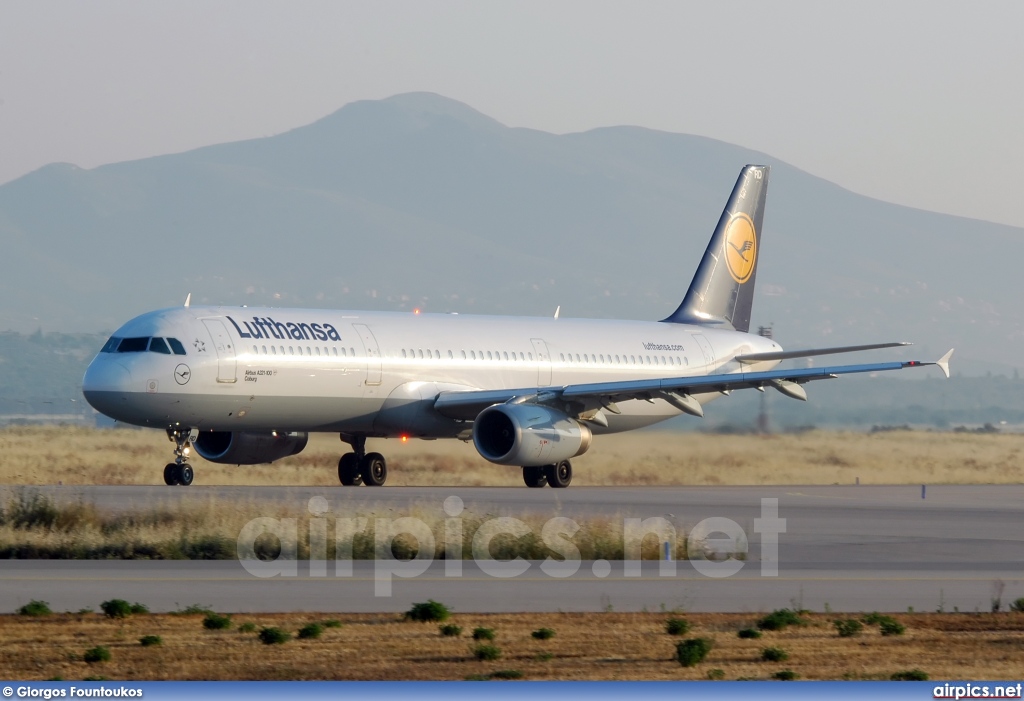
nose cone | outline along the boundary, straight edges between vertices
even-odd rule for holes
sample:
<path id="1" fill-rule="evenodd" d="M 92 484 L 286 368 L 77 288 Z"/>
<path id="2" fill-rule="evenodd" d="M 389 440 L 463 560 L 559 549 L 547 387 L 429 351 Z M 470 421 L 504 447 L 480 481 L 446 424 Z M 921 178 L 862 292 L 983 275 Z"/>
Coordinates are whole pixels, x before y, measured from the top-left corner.
<path id="1" fill-rule="evenodd" d="M 101 354 L 87 368 L 83 381 L 83 394 L 90 405 L 98 411 L 113 418 L 118 418 L 116 406 L 124 403 L 127 393 L 131 391 L 131 374 L 129 370 L 114 360 Z"/>

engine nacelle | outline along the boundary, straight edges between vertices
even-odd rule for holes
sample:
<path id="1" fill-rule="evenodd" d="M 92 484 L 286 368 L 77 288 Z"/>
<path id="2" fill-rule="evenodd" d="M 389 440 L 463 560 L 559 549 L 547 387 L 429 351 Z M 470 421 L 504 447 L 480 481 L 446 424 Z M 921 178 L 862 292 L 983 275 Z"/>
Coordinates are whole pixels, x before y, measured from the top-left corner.
<path id="1" fill-rule="evenodd" d="M 200 432 L 194 444 L 196 452 L 205 459 L 211 462 L 223 464 L 246 465 L 264 464 L 299 453 L 306 447 L 308 436 L 306 432 L 271 432 L 265 433 L 213 431 L 215 432 Z"/>
<path id="2" fill-rule="evenodd" d="M 482 457 L 497 464 L 524 466 L 538 466 L 552 464 L 584 453 L 590 446 L 592 434 L 589 428 L 561 412 L 544 406 L 531 404 L 501 404 L 489 407 L 478 415 L 473 425 L 473 438 L 475 446 Z"/>

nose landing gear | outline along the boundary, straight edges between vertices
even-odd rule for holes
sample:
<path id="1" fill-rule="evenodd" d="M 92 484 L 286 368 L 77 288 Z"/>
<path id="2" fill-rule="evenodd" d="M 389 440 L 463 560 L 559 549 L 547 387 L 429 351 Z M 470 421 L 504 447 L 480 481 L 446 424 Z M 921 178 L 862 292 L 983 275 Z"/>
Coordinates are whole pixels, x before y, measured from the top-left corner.
<path id="1" fill-rule="evenodd" d="M 175 443 L 175 462 L 166 465 L 163 472 L 165 484 L 169 486 L 177 485 L 186 486 L 193 484 L 194 472 L 191 466 L 186 463 L 189 456 L 191 445 L 198 436 L 198 431 L 194 429 L 187 430 L 173 429 L 167 429 L 168 439 Z"/>

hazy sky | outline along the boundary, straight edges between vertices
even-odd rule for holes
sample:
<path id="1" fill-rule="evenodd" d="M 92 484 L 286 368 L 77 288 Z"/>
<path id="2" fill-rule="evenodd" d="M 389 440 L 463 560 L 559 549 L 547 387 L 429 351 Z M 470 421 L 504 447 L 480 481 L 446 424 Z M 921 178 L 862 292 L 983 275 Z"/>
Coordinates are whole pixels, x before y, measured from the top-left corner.
<path id="1" fill-rule="evenodd" d="M 0 184 L 56 160 L 89 167 L 227 141 L 270 135 L 314 121 L 351 101 L 424 90 L 460 100 L 506 124 L 563 133 L 622 123 L 703 135 L 761 150 L 857 192 L 912 206 L 1024 226 L 1021 186 L 1017 171 L 1024 159 L 1024 2 L 619 2 L 218 2 L 6 2 L 0 3 Z"/>

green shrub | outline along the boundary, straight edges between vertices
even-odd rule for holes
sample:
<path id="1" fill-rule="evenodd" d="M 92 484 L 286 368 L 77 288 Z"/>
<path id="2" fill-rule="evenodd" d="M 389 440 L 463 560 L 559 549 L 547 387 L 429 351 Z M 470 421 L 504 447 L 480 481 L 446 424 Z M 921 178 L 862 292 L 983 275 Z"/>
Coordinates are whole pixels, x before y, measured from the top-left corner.
<path id="1" fill-rule="evenodd" d="M 520 679 L 524 676 L 522 672 L 518 670 L 499 670 L 491 673 L 490 677 L 493 679 L 510 680 Z"/>
<path id="2" fill-rule="evenodd" d="M 776 647 L 767 647 L 762 649 L 761 659 L 765 661 L 776 662 L 785 661 L 789 656 L 787 652 L 784 649 Z"/>
<path id="3" fill-rule="evenodd" d="M 439 626 L 440 634 L 447 637 L 458 637 L 462 634 L 462 629 L 460 626 L 453 624 L 447 624 Z"/>
<path id="4" fill-rule="evenodd" d="M 882 636 L 895 636 L 902 635 L 905 631 L 905 626 L 895 620 L 890 618 L 890 619 L 882 621 L 880 624 L 880 631 Z"/>
<path id="5" fill-rule="evenodd" d="M 757 628 L 763 630 L 776 631 L 780 631 L 791 625 L 801 625 L 803 621 L 796 612 L 789 609 L 778 609 L 760 619 L 757 623 Z"/>
<path id="6" fill-rule="evenodd" d="M 485 644 L 475 646 L 472 650 L 476 659 L 483 661 L 492 661 L 501 657 L 501 651 L 497 646 Z"/>
<path id="7" fill-rule="evenodd" d="M 709 670 L 706 677 L 710 680 L 722 680 L 725 678 L 725 674 L 724 670 L 718 668 L 714 668 Z"/>
<path id="8" fill-rule="evenodd" d="M 450 618 L 450 610 L 443 604 L 429 599 L 427 602 L 419 603 L 414 603 L 412 607 L 405 615 L 406 619 L 419 622 L 441 622 Z"/>
<path id="9" fill-rule="evenodd" d="M 890 616 L 884 615 L 877 612 L 873 612 L 862 617 L 863 624 L 872 625 L 878 625 L 885 619 L 892 620 Z"/>
<path id="10" fill-rule="evenodd" d="M 1009 606 L 1010 610 L 1014 612 L 1024 612 L 1024 597 L 1014 600 Z"/>
<path id="11" fill-rule="evenodd" d="M 19 615 L 26 616 L 43 616 L 50 615 L 52 612 L 47 602 L 39 600 L 32 600 L 27 604 L 19 608 L 17 612 Z"/>
<path id="12" fill-rule="evenodd" d="M 58 530 L 68 530 L 60 527 L 60 511 L 53 500 L 37 492 L 32 492 L 20 489 L 16 496 L 10 500 L 6 513 L 0 512 L 0 523 L 11 526 L 17 530 L 31 530 L 35 529 Z"/>
<path id="13" fill-rule="evenodd" d="M 322 634 L 324 629 L 322 625 L 315 623 L 309 623 L 300 629 L 297 637 L 300 639 L 314 639 L 319 638 Z"/>
<path id="14" fill-rule="evenodd" d="M 713 640 L 706 638 L 693 638 L 677 643 L 676 648 L 676 659 L 683 667 L 691 667 L 703 661 L 710 652 L 713 646 Z"/>
<path id="15" fill-rule="evenodd" d="M 493 629 L 482 627 L 478 627 L 474 629 L 472 636 L 473 639 L 479 641 L 483 640 L 492 641 L 495 639 L 495 632 Z"/>
<path id="16" fill-rule="evenodd" d="M 893 681 L 929 681 L 929 674 L 917 668 L 910 670 L 904 670 L 892 674 L 890 678 Z"/>
<path id="17" fill-rule="evenodd" d="M 149 614 L 150 612 L 147 606 L 141 603 L 135 602 L 130 607 L 130 613 L 133 615 L 140 615 Z"/>
<path id="18" fill-rule="evenodd" d="M 265 627 L 259 631 L 259 638 L 265 645 L 279 644 L 283 644 L 289 640 L 291 636 L 287 632 L 275 627 Z"/>
<path id="19" fill-rule="evenodd" d="M 341 628 L 343 624 L 340 620 L 334 619 L 329 619 L 323 622 L 323 626 L 326 628 Z"/>
<path id="20" fill-rule="evenodd" d="M 839 637 L 853 637 L 862 632 L 863 626 L 861 622 L 855 619 L 838 619 L 834 621 L 834 625 L 838 633 Z"/>
<path id="21" fill-rule="evenodd" d="M 132 612 L 132 606 L 127 601 L 119 599 L 112 599 L 101 603 L 100 607 L 104 614 L 109 618 L 126 618 L 130 616 Z"/>
<path id="22" fill-rule="evenodd" d="M 741 629 L 737 634 L 740 639 L 758 639 L 762 637 L 762 634 L 759 630 L 751 628 Z"/>
<path id="23" fill-rule="evenodd" d="M 214 612 L 210 606 L 198 604 L 193 604 L 181 609 L 179 609 L 172 614 L 177 615 L 208 615 L 214 613 Z"/>
<path id="24" fill-rule="evenodd" d="M 210 613 L 203 619 L 203 627 L 208 630 L 223 630 L 228 629 L 232 626 L 231 615 L 222 615 L 214 613 Z"/>
<path id="25" fill-rule="evenodd" d="M 251 622 L 247 622 L 242 624 L 239 628 L 239 633 L 250 633 L 256 631 L 256 625 Z"/>
<path id="26" fill-rule="evenodd" d="M 785 669 L 774 673 L 771 678 L 782 681 L 791 681 L 799 679 L 799 675 L 790 669 Z"/>
<path id="27" fill-rule="evenodd" d="M 148 635 L 139 639 L 140 644 L 144 647 L 157 646 L 162 645 L 162 638 L 157 635 Z"/>
<path id="28" fill-rule="evenodd" d="M 83 681 L 92 682 L 103 682 L 110 681 L 108 677 L 101 675 L 92 675 L 83 678 Z"/>
<path id="29" fill-rule="evenodd" d="M 671 635 L 684 635 L 688 633 L 691 627 L 688 621 L 684 619 L 670 619 L 666 621 L 665 626 L 666 632 Z"/>
<path id="30" fill-rule="evenodd" d="M 542 628 L 532 632 L 531 635 L 534 639 L 541 640 L 548 640 L 554 637 L 555 633 L 554 629 L 546 628 Z"/>
<path id="31" fill-rule="evenodd" d="M 538 661 L 542 661 L 544 662 L 552 660 L 554 658 L 554 654 L 549 652 L 541 652 L 536 655 L 535 658 Z"/>
<path id="32" fill-rule="evenodd" d="M 98 646 L 86 651 L 83 656 L 83 660 L 88 663 L 92 664 L 100 662 L 105 662 L 111 660 L 111 655 L 109 649 L 103 646 Z"/>

